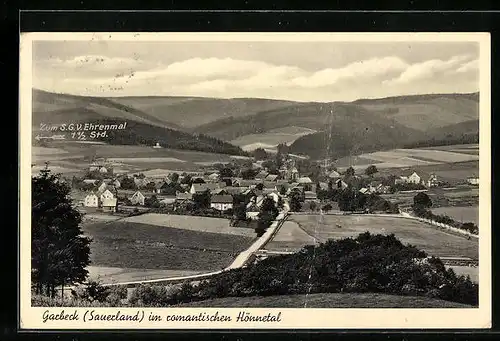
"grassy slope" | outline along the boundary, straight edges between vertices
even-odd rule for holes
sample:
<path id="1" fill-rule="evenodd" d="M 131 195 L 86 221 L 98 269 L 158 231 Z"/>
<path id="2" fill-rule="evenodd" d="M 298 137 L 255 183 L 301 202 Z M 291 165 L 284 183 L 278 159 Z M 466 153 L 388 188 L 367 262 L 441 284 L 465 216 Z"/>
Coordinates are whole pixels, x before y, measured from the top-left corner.
<path id="1" fill-rule="evenodd" d="M 230 264 L 237 254 L 247 248 L 254 239 L 248 237 L 191 231 L 166 227 L 161 227 L 145 224 L 114 221 L 116 222 L 91 224 L 83 227 L 84 232 L 94 238 L 91 247 L 91 258 L 93 266 L 119 267 L 126 268 L 169 269 L 192 270 L 218 270 Z"/>
<path id="2" fill-rule="evenodd" d="M 388 295 L 384 294 L 364 293 L 323 293 L 319 294 L 310 294 L 306 299 L 305 295 L 290 295 L 259 297 L 231 297 L 187 303 L 180 305 L 180 307 L 214 307 L 237 308 L 249 307 L 268 308 L 300 308 L 304 307 L 311 308 L 471 308 L 471 306 L 447 301 L 422 297 Z"/>

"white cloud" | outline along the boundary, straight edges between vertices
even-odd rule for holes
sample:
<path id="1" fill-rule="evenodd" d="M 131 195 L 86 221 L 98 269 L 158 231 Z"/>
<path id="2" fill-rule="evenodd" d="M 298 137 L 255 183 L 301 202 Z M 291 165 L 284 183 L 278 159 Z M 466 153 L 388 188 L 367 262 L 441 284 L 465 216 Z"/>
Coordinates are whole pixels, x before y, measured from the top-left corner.
<path id="1" fill-rule="evenodd" d="M 386 76 L 396 72 L 400 72 L 408 67 L 408 64 L 400 58 L 389 56 L 390 57 L 376 58 L 349 64 L 345 67 L 334 69 L 329 68 L 316 72 L 311 75 L 304 77 L 299 77 L 292 80 L 292 83 L 298 86 L 312 88 L 332 85 L 344 80 L 361 78 L 364 79 L 380 76 Z"/>
<path id="2" fill-rule="evenodd" d="M 471 71 L 475 71 L 479 70 L 479 61 L 480 60 L 477 59 L 473 60 L 464 64 L 457 69 L 457 72 L 462 73 L 470 72 Z"/>
<path id="3" fill-rule="evenodd" d="M 466 56 L 454 56 L 447 60 L 433 59 L 411 65 L 398 77 L 389 81 L 385 82 L 390 84 L 409 83 L 414 82 L 419 80 L 430 79 L 438 75 L 446 72 L 455 71 L 462 63 L 469 58 Z"/>
<path id="4" fill-rule="evenodd" d="M 208 96 L 229 98 L 234 97 L 256 97 L 314 101 L 355 99 L 360 97 L 389 96 L 397 94 L 425 92 L 431 89 L 442 92 L 456 92 L 463 88 L 469 90 L 473 82 L 457 84 L 454 75 L 477 71 L 478 61 L 462 56 L 451 57 L 446 60 L 434 59 L 421 61 L 412 64 L 397 56 L 374 58 L 348 64 L 342 67 L 307 70 L 292 65 L 278 65 L 260 61 L 225 58 L 194 58 L 165 65 L 158 62 L 147 62 L 132 58 L 115 58 L 94 55 L 77 57 L 67 60 L 51 59 L 49 64 L 37 64 L 38 71 L 34 86 L 45 90 L 78 94 L 114 96 L 139 95 Z"/>

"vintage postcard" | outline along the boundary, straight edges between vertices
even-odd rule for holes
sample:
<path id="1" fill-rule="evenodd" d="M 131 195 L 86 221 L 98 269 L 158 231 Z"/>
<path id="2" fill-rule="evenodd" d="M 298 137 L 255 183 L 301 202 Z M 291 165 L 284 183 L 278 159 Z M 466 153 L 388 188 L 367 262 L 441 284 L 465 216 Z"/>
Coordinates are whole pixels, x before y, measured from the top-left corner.
<path id="1" fill-rule="evenodd" d="M 21 330 L 49 329 L 385 329 L 389 328 L 458 329 L 491 327 L 490 36 L 486 33 L 22 33 L 20 51 L 20 256 L 19 318 Z"/>

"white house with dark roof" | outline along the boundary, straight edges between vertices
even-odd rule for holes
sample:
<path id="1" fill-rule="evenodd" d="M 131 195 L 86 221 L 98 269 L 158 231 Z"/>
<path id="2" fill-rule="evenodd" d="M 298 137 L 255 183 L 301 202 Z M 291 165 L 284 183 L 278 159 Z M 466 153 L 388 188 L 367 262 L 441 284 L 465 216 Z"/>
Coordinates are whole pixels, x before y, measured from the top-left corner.
<path id="1" fill-rule="evenodd" d="M 475 175 L 473 175 L 467 178 L 467 183 L 471 185 L 479 185 L 479 177 Z"/>
<path id="2" fill-rule="evenodd" d="M 212 195 L 211 200 L 210 207 L 220 211 L 225 211 L 233 208 L 233 197 L 230 195 L 224 194 L 226 195 Z"/>
<path id="3" fill-rule="evenodd" d="M 136 191 L 129 199 L 132 204 L 135 205 L 139 205 L 144 206 L 145 201 L 145 197 L 140 191 Z"/>
<path id="4" fill-rule="evenodd" d="M 83 203 L 85 207 L 92 207 L 97 208 L 99 205 L 99 200 L 98 196 L 94 193 L 91 193 L 84 197 L 84 203 Z"/>
<path id="5" fill-rule="evenodd" d="M 101 194 L 100 195 L 100 199 L 103 203 L 106 200 L 111 199 L 115 198 L 114 197 L 113 193 L 108 189 L 107 189 Z"/>

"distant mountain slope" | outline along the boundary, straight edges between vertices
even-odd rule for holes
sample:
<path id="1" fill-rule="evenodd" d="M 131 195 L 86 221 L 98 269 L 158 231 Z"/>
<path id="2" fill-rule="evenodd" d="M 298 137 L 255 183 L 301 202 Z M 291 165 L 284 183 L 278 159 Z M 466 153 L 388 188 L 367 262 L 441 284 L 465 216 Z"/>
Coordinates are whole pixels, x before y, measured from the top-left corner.
<path id="1" fill-rule="evenodd" d="M 234 117 L 237 118 L 255 114 L 259 112 L 288 106 L 295 105 L 295 102 L 289 101 L 252 98 L 224 99 L 212 98 L 180 97 L 168 97 L 131 97 L 109 98 L 114 102 L 119 103 L 144 112 L 151 116 L 163 121 L 171 122 L 185 129 L 189 129 L 221 119 Z"/>
<path id="2" fill-rule="evenodd" d="M 389 116 L 395 119 L 396 122 L 411 128 L 425 131 L 449 125 L 456 124 L 479 118 L 479 93 L 473 93 L 471 94 L 438 94 L 407 96 L 394 97 L 370 100 L 366 99 L 355 101 L 354 104 L 360 105 L 369 110 L 385 112 Z"/>
<path id="3" fill-rule="evenodd" d="M 52 93 L 36 89 L 32 90 L 32 99 L 33 123 L 43 122 L 48 123 L 60 123 L 74 121 L 81 121 L 85 116 L 85 119 L 101 119 L 112 118 L 130 120 L 146 123 L 152 125 L 176 129 L 180 128 L 178 126 L 165 120 L 161 120 L 142 111 L 113 101 L 104 97 L 79 96 L 73 95 Z"/>

